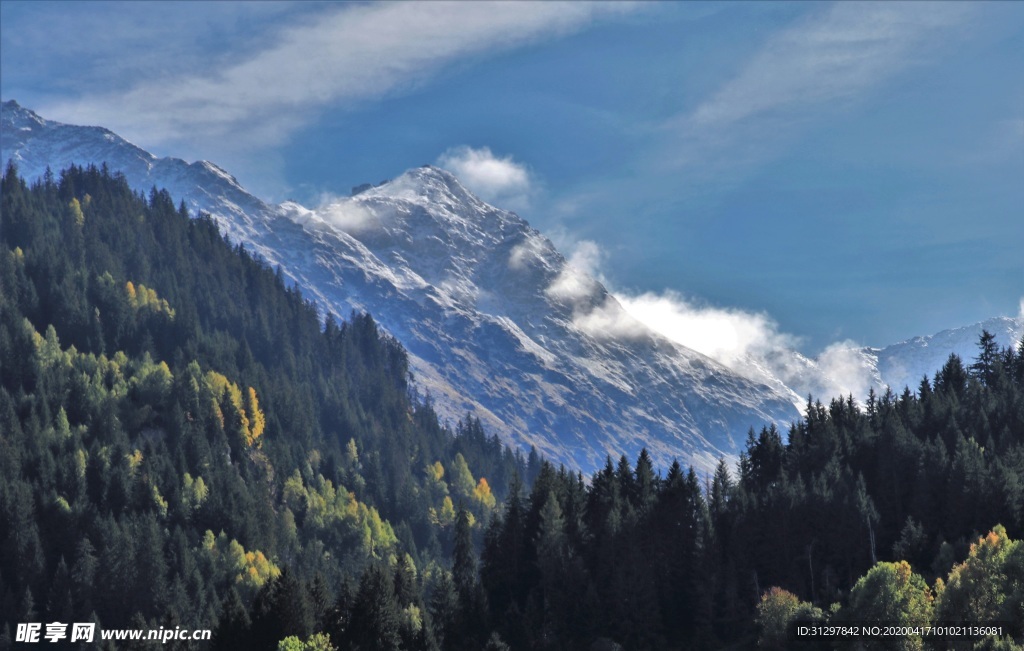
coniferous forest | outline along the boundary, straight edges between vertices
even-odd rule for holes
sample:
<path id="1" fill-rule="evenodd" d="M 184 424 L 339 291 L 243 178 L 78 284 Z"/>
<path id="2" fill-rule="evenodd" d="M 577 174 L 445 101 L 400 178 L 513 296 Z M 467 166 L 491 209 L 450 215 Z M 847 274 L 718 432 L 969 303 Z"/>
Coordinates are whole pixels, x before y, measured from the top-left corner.
<path id="1" fill-rule="evenodd" d="M 658 471 L 646 453 L 612 460 L 591 478 L 510 450 L 470 415 L 455 424 L 441 423 L 428 397 L 415 394 L 404 349 L 367 315 L 325 316 L 280 274 L 222 237 L 211 218 L 190 214 L 165 191 L 133 192 L 123 177 L 103 169 L 73 167 L 28 186 L 9 165 L 0 189 L 0 646 L 12 648 L 16 622 L 95 622 L 102 628 L 208 628 L 214 632 L 210 643 L 171 642 L 166 648 L 388 650 L 830 648 L 942 648 L 1019 649 L 1024 639 L 1024 353 L 1024 348 L 1000 350 L 986 332 L 972 361 L 952 357 L 934 376 L 898 393 L 808 402 L 804 417 L 785 431 L 773 426 L 751 432 L 737 468 L 722 462 L 711 477 L 678 465 Z M 956 639 L 918 634 L 884 638 L 793 638 L 794 622 L 839 625 L 872 623 L 917 627 L 949 622 L 1000 625 L 999 635 Z"/>

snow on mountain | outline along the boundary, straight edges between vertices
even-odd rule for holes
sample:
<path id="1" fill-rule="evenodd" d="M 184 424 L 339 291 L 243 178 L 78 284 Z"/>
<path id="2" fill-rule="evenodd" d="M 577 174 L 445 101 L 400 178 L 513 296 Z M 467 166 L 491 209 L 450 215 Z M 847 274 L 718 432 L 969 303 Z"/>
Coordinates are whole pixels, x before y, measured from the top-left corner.
<path id="1" fill-rule="evenodd" d="M 974 361 L 978 354 L 978 343 L 983 330 L 995 335 L 997 344 L 1002 348 L 1018 346 L 1024 333 L 1024 315 L 1015 318 L 1007 317 L 997 317 L 967 326 L 945 330 L 931 336 L 920 336 L 881 348 L 867 348 L 863 351 L 869 359 L 878 378 L 878 386 L 888 386 L 898 394 L 905 386 L 916 392 L 922 378 L 926 376 L 931 380 L 952 354 L 957 354 L 967 366 Z"/>
<path id="2" fill-rule="evenodd" d="M 953 353 L 959 356 L 966 366 L 973 363 L 978 353 L 978 342 L 983 331 L 993 333 L 1000 348 L 1019 346 L 1024 332 L 1024 315 L 1016 317 L 995 317 L 971 325 L 945 330 L 933 335 L 916 337 L 884 347 L 857 347 L 850 343 L 833 344 L 815 358 L 807 358 L 795 350 L 785 349 L 772 350 L 769 357 L 747 357 L 732 365 L 735 371 L 782 392 L 789 391 L 795 405 L 802 410 L 808 396 L 826 403 L 833 397 L 850 395 L 863 402 L 872 388 L 880 396 L 888 387 L 898 394 L 907 386 L 915 393 L 922 378 L 927 376 L 930 381 Z"/>
<path id="3" fill-rule="evenodd" d="M 1024 315 L 1016 317 L 996 317 L 970 325 L 941 331 L 933 335 L 919 336 L 883 347 L 855 347 L 851 345 L 833 345 L 815 359 L 807 359 L 792 351 L 779 352 L 779 356 L 788 357 L 784 363 L 767 364 L 766 377 L 773 377 L 772 371 L 785 376 L 785 384 L 805 398 L 810 394 L 824 402 L 835 396 L 852 393 L 855 399 L 864 401 L 870 388 L 880 395 L 888 388 L 899 395 L 906 386 L 916 393 L 922 378 L 928 377 L 930 381 L 953 353 L 959 356 L 966 366 L 974 362 L 979 352 L 978 343 L 983 331 L 993 333 L 1000 348 L 1019 346 L 1024 331 Z M 779 368 L 786 369 L 781 374 Z"/>
<path id="4" fill-rule="evenodd" d="M 368 311 L 407 348 L 419 389 L 430 395 L 439 413 L 453 421 L 471 412 L 507 441 L 519 446 L 534 445 L 549 458 L 589 472 L 603 463 L 605 455 L 634 454 L 645 445 L 661 466 L 676 456 L 707 471 L 721 455 L 736 455 L 748 428 L 772 421 L 788 424 L 809 393 L 823 400 L 856 388 L 915 387 L 923 375 L 933 375 L 952 351 L 971 361 L 982 329 L 995 333 L 1001 346 L 1020 341 L 1024 320 L 1004 317 L 880 348 L 835 348 L 812 360 L 794 351 L 777 351 L 772 358 L 743 359 L 730 370 L 705 356 L 659 336 L 631 317 L 598 281 L 571 265 L 550 241 L 515 214 L 488 205 L 466 190 L 452 174 L 432 167 L 415 168 L 388 182 L 312 209 L 290 202 L 271 206 L 246 192 L 231 175 L 210 162 L 156 157 L 103 128 L 72 126 L 46 120 L 11 101 L 0 105 L 0 149 L 4 166 L 11 159 L 30 180 L 74 163 L 102 165 L 123 173 L 133 187 L 145 191 L 155 185 L 184 200 L 191 210 L 209 212 L 227 235 L 281 269 L 324 309 L 343 317 L 353 310 Z"/>
<path id="5" fill-rule="evenodd" d="M 548 240 L 515 214 L 490 206 L 469 193 L 452 174 L 432 167 L 415 168 L 387 183 L 311 210 L 292 202 L 271 206 L 244 191 L 232 176 L 211 163 L 157 158 L 103 128 L 72 126 L 46 120 L 12 102 L 2 104 L 2 159 L 15 161 L 22 175 L 30 180 L 73 163 L 102 165 L 123 173 L 134 188 L 165 187 L 191 209 L 211 213 L 227 235 L 280 268 L 322 307 L 343 317 L 353 309 L 368 311 L 407 347 L 420 390 L 430 394 L 440 414 L 453 420 L 472 412 L 506 440 L 520 446 L 534 445 L 549 458 L 589 472 L 603 463 L 606 454 L 635 454 L 645 445 L 661 465 L 677 457 L 707 471 L 722 455 L 735 456 L 748 428 L 774 421 L 785 423 L 798 416 L 789 395 L 735 374 L 712 360 L 642 328 L 628 337 L 602 337 L 578 326 L 579 311 L 599 308 L 628 319 L 614 298 L 595 279 L 572 267 Z"/>
<path id="6" fill-rule="evenodd" d="M 4 167 L 10 159 L 17 164 L 20 174 L 27 179 L 41 178 L 48 167 L 55 175 L 72 163 L 83 165 L 108 163 L 111 170 L 122 172 L 131 186 L 137 190 L 147 191 L 154 186 L 167 189 L 176 200 L 184 199 L 190 206 L 224 217 L 219 221 L 226 234 L 234 240 L 243 241 L 252 237 L 262 217 L 272 212 L 268 206 L 245 191 L 230 174 L 208 161 L 200 161 L 190 164 L 180 159 L 156 157 L 104 128 L 68 125 L 44 119 L 12 100 L 0 105 L 0 150 Z"/>

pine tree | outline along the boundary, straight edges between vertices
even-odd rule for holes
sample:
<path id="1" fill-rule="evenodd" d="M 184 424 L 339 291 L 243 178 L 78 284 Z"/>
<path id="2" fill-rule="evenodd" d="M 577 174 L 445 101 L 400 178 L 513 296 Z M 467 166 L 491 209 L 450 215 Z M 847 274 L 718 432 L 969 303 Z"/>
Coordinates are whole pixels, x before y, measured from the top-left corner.
<path id="1" fill-rule="evenodd" d="M 460 507 L 455 523 L 453 561 L 453 579 L 456 590 L 464 607 L 468 605 L 475 590 L 477 572 L 475 555 L 473 550 L 472 533 L 469 522 L 469 514 L 466 509 Z"/>
<path id="2" fill-rule="evenodd" d="M 979 353 L 974 364 L 970 366 L 971 375 L 987 386 L 992 386 L 1001 365 L 1001 360 L 995 335 L 983 329 L 978 342 Z"/>
<path id="3" fill-rule="evenodd" d="M 459 605 L 459 597 L 454 584 L 447 572 L 441 571 L 435 582 L 430 598 L 429 609 L 434 638 L 442 648 L 450 648 L 446 641 L 456 634 L 456 630 Z"/>
<path id="4" fill-rule="evenodd" d="M 251 622 L 248 614 L 239 594 L 235 588 L 231 586 L 221 608 L 221 612 L 212 639 L 212 648 L 218 650 L 224 650 L 236 648 L 245 644 L 248 639 Z"/>
<path id="5" fill-rule="evenodd" d="M 346 640 L 339 640 L 341 648 L 350 648 L 356 651 L 399 651 L 401 647 L 399 608 L 395 600 L 390 574 L 382 567 L 374 564 L 364 572 L 353 604 L 349 628 Z"/>
<path id="6" fill-rule="evenodd" d="M 643 448 L 638 457 L 635 470 L 635 483 L 637 495 L 637 510 L 642 515 L 647 515 L 654 504 L 658 488 L 657 476 L 655 475 L 653 463 L 645 447 Z"/>

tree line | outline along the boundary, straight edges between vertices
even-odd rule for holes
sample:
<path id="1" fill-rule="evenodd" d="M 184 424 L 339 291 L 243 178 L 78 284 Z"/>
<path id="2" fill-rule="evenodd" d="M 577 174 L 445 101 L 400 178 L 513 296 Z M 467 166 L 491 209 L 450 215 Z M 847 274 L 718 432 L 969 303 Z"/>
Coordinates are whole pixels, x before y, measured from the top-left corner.
<path id="1" fill-rule="evenodd" d="M 1024 619 L 1024 546 L 1018 543 L 1024 518 L 1024 350 L 999 348 L 986 332 L 970 365 L 955 356 L 912 391 L 808 402 L 803 417 L 784 433 L 773 425 L 751 432 L 735 469 L 723 460 L 709 477 L 676 463 L 659 473 L 647 453 L 607 461 L 591 478 L 506 448 L 471 415 L 449 426 L 413 388 L 405 351 L 367 315 L 324 316 L 279 272 L 221 236 L 212 218 L 192 216 L 165 191 L 136 192 L 105 167 L 72 167 L 28 186 L 10 165 L 0 184 L 0 618 L 0 649 L 10 646 L 15 622 L 93 621 L 106 626 L 214 628 L 214 649 L 698 649 L 790 646 L 793 621 L 933 621 L 975 617 L 1016 623 L 990 648 L 1017 648 Z M 939 644 L 907 638 L 899 649 Z"/>

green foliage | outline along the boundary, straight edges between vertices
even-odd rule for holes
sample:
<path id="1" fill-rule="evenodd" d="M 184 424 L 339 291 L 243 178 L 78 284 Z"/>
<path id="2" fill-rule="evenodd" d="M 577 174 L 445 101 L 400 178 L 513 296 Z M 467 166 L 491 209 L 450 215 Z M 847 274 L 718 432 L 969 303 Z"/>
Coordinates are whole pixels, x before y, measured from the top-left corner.
<path id="1" fill-rule="evenodd" d="M 789 627 L 796 622 L 807 623 L 823 622 L 824 616 L 821 610 L 808 603 L 801 601 L 793 594 L 776 586 L 762 595 L 757 607 L 756 621 L 761 631 L 757 646 L 768 649 L 786 649 L 791 647 L 794 641 L 790 634 Z"/>
<path id="2" fill-rule="evenodd" d="M 872 567 L 865 576 L 859 579 L 851 591 L 848 605 L 841 610 L 839 616 L 840 621 L 871 623 L 875 622 L 904 627 L 925 627 L 931 623 L 934 604 L 934 595 L 922 577 L 914 572 L 905 560 L 897 563 L 881 562 Z M 923 636 L 914 635 L 891 641 L 896 649 L 923 649 Z"/>
<path id="3" fill-rule="evenodd" d="M 460 452 L 455 458 L 449 469 L 448 475 L 449 477 L 448 481 L 451 491 L 456 497 L 464 500 L 473 496 L 475 485 L 475 481 L 464 458 Z"/>
<path id="4" fill-rule="evenodd" d="M 337 651 L 337 647 L 331 644 L 330 635 L 323 633 L 315 633 L 305 640 L 301 640 L 296 636 L 290 636 L 285 638 L 278 643 L 277 651 Z"/>
<path id="5" fill-rule="evenodd" d="M 229 540 L 226 534 L 222 532 L 216 536 L 208 529 L 202 538 L 200 559 L 206 562 L 211 569 L 210 576 L 223 577 L 235 585 L 241 594 L 253 594 L 268 582 L 281 576 L 281 570 L 259 550 L 248 551 L 234 539 Z"/>
<path id="6" fill-rule="evenodd" d="M 339 542 L 347 540 L 349 544 L 358 544 L 364 556 L 381 558 L 392 550 L 398 541 L 390 524 L 382 520 L 377 509 L 357 500 L 355 494 L 342 487 L 335 488 L 332 481 L 318 474 L 310 486 L 306 486 L 297 469 L 284 483 L 284 503 L 301 519 L 305 529 L 313 531 L 325 540 L 338 536 Z"/>
<path id="7" fill-rule="evenodd" d="M 184 504 L 189 511 L 197 510 L 205 502 L 209 494 L 209 490 L 205 482 L 201 476 L 193 479 L 191 475 L 186 472 L 183 479 L 182 493 L 182 497 Z"/>
<path id="8" fill-rule="evenodd" d="M 321 319 L 315 307 L 247 251 L 226 242 L 208 216 L 193 219 L 162 190 L 140 195 L 105 169 L 73 167 L 28 187 L 11 166 L 0 184 L 0 605 L 0 622 L 23 617 L 99 622 L 104 628 L 156 621 L 219 631 L 214 647 L 269 649 L 290 635 L 316 649 L 324 639 L 310 634 L 330 627 L 331 594 L 362 575 L 369 561 L 412 563 L 399 608 L 400 637 L 405 648 L 432 648 L 431 628 L 415 563 L 447 564 L 448 535 L 430 523 L 429 508 L 443 506 L 423 468 L 437 459 L 461 459 L 458 476 L 513 477 L 526 463 L 473 425 L 455 432 L 440 425 L 430 404 L 410 396 L 406 353 L 366 315 Z M 469 485 L 467 501 L 481 514 L 505 493 L 507 483 L 490 480 Z"/>
<path id="9" fill-rule="evenodd" d="M 971 545 L 968 557 L 965 561 L 954 566 L 949 575 L 938 603 L 937 612 L 939 621 L 956 622 L 1024 622 L 1024 543 L 1008 538 L 1005 527 L 998 525 L 986 535 Z"/>
<path id="10" fill-rule="evenodd" d="M 217 630 L 214 648 L 442 649 L 707 648 L 754 643 L 757 622 L 764 646 L 779 645 L 787 621 L 830 617 L 915 622 L 969 616 L 1024 622 L 1024 551 L 1007 533 L 1024 531 L 1024 361 L 1021 349 L 997 351 L 992 336 L 981 337 L 978 360 L 968 366 L 954 356 L 915 392 L 807 403 L 806 414 L 785 433 L 773 425 L 751 431 L 735 472 L 722 462 L 711 478 L 676 464 L 660 475 L 645 452 L 608 463 L 590 478 L 511 451 L 469 414 L 450 430 L 440 424 L 430 402 L 411 396 L 405 352 L 366 315 L 321 319 L 314 306 L 246 250 L 226 243 L 209 217 L 192 218 L 162 190 L 140 195 L 104 169 L 72 167 L 29 188 L 10 167 L 0 189 L 0 621 L 97 621 L 107 628 L 156 621 Z M 1014 648 L 1024 631 L 1014 630 L 977 648 Z M 918 570 L 949 578 L 931 590 Z M 999 521 L 1005 524 L 970 547 L 967 542 Z M 915 649 L 920 639 L 895 642 Z"/>

